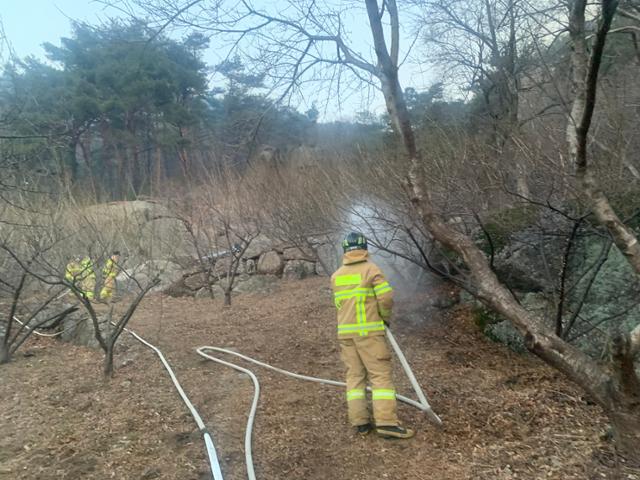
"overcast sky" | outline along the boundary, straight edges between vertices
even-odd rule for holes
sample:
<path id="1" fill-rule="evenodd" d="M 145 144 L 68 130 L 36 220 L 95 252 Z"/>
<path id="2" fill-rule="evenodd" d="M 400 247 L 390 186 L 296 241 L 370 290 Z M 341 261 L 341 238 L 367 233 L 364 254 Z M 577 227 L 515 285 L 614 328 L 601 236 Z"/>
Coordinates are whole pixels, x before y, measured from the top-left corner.
<path id="1" fill-rule="evenodd" d="M 96 25 L 110 17 L 119 16 L 118 12 L 90 0 L 0 0 L 0 16 L 7 36 L 18 58 L 33 55 L 43 58 L 42 44 L 48 42 L 58 45 L 60 37 L 71 36 L 71 19 Z M 334 102 L 328 104 L 324 119 L 352 118 L 357 111 L 369 110 L 379 115 L 385 110 L 381 95 L 375 93 L 372 95 L 355 95 L 340 104 Z M 401 69 L 401 80 L 404 87 L 411 86 L 420 90 L 426 88 L 432 81 L 429 75 L 423 74 L 423 68 L 414 63 Z M 354 41 L 364 45 L 370 34 L 367 29 L 367 22 L 354 22 L 351 33 Z M 323 103 L 320 90 L 310 91 L 298 106 L 301 110 L 306 110 L 314 100 Z M 213 44 L 211 49 L 205 56 L 205 61 L 213 66 L 220 61 L 219 50 Z M 409 39 L 405 39 L 405 46 L 409 43 Z"/>
<path id="2" fill-rule="evenodd" d="M 8 38 L 12 44 L 16 54 L 20 57 L 33 54 L 38 56 L 42 56 L 41 44 L 46 42 L 59 43 L 59 37 L 70 36 L 70 18 L 89 23 L 97 23 L 107 16 L 102 6 L 88 0 L 0 0 L 0 15 Z"/>

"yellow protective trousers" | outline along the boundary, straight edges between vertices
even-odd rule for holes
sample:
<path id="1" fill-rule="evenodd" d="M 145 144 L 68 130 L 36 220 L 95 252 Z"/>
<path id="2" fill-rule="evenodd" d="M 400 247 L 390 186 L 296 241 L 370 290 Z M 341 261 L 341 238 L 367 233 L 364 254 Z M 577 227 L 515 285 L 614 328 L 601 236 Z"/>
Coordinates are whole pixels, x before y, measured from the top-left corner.
<path id="1" fill-rule="evenodd" d="M 346 394 L 349 420 L 353 427 L 370 423 L 370 417 L 367 405 L 366 391 L 367 381 L 370 383 L 372 391 L 373 414 L 376 426 L 398 426 L 396 395 L 392 377 L 391 355 L 385 337 L 377 336 L 365 336 L 338 340 L 341 347 L 341 357 L 346 367 Z"/>
<path id="2" fill-rule="evenodd" d="M 65 277 L 66 280 L 72 283 L 90 300 L 94 300 L 94 292 L 96 280 L 91 261 L 87 256 L 80 261 L 72 261 L 66 266 Z"/>
<path id="3" fill-rule="evenodd" d="M 118 271 L 117 261 L 115 260 L 119 257 L 111 257 L 106 261 L 102 271 L 104 282 L 103 286 L 100 293 L 100 298 L 103 300 L 111 300 L 113 296 L 115 290 L 116 282 L 116 278 Z"/>
<path id="4" fill-rule="evenodd" d="M 100 298 L 104 300 L 110 300 L 113 296 L 115 288 L 115 276 L 107 276 L 104 280 L 104 284 L 101 290 L 100 294 Z"/>

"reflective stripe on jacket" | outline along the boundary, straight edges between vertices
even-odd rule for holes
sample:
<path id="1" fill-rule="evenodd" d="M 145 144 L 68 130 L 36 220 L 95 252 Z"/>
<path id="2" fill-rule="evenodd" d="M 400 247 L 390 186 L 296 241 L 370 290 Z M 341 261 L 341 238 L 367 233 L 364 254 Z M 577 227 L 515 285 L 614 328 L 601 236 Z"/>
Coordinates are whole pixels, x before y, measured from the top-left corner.
<path id="1" fill-rule="evenodd" d="M 343 265 L 331 277 L 332 287 L 334 294 L 334 301 L 337 309 L 338 329 L 338 338 L 351 338 L 370 335 L 383 335 L 385 327 L 384 322 L 390 319 L 393 304 L 392 293 L 392 288 L 386 280 L 381 270 L 369 259 L 367 250 L 353 250 L 345 254 L 343 258 Z"/>
<path id="2" fill-rule="evenodd" d="M 76 278 L 80 276 L 82 269 L 79 262 L 75 261 L 72 261 L 67 264 L 65 272 L 65 279 L 70 282 L 76 281 Z"/>
<path id="3" fill-rule="evenodd" d="M 86 257 L 79 261 L 72 261 L 67 264 L 65 274 L 65 279 L 74 283 L 79 283 L 87 279 L 91 279 L 95 281 L 95 273 L 93 270 L 93 264 L 90 258 Z"/>
<path id="4" fill-rule="evenodd" d="M 102 271 L 103 276 L 105 279 L 110 277 L 114 278 L 116 277 L 118 272 L 116 262 L 112 259 L 114 258 L 108 258 L 106 261 Z"/>
<path id="5" fill-rule="evenodd" d="M 85 257 L 79 261 L 72 261 L 66 266 L 65 275 L 65 279 L 76 286 L 87 298 L 92 299 L 94 298 L 94 291 L 96 280 L 96 276 L 93 267 L 93 263 L 89 257 Z"/>

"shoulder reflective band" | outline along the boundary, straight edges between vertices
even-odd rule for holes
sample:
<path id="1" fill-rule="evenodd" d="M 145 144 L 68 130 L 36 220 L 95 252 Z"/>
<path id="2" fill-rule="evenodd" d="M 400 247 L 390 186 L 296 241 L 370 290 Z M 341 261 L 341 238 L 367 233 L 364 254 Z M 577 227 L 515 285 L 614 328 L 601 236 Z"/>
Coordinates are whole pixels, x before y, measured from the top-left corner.
<path id="1" fill-rule="evenodd" d="M 353 274 L 351 275 L 340 275 L 335 277 L 335 286 L 360 285 L 361 283 L 361 274 Z"/>
<path id="2" fill-rule="evenodd" d="M 374 291 L 370 288 L 356 288 L 352 289 L 344 290 L 333 293 L 336 299 L 343 299 L 360 296 L 374 296 Z"/>
<path id="3" fill-rule="evenodd" d="M 372 400 L 396 400 L 396 393 L 394 389 L 373 389 L 372 394 Z"/>
<path id="4" fill-rule="evenodd" d="M 363 389 L 353 389 L 348 391 L 347 391 L 346 395 L 347 399 L 347 401 L 350 401 L 360 399 L 364 399 L 365 397 L 365 390 Z"/>
<path id="5" fill-rule="evenodd" d="M 388 282 L 383 282 L 383 283 L 379 285 L 374 287 L 373 290 L 376 295 L 380 295 L 390 291 L 392 291 L 392 287 L 390 286 Z"/>

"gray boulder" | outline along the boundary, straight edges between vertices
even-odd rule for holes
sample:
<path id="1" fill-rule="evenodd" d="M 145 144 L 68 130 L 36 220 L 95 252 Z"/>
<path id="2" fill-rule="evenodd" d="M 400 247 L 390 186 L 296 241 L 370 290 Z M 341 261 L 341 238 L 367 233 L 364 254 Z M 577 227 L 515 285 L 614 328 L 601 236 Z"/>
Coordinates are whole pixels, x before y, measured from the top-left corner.
<path id="1" fill-rule="evenodd" d="M 240 272 L 248 275 L 252 275 L 256 273 L 257 271 L 257 262 L 253 259 L 243 259 L 240 270 Z"/>
<path id="2" fill-rule="evenodd" d="M 493 244 L 497 250 L 494 263 L 498 276 L 514 290 L 529 292 L 552 292 L 562 269 L 562 262 L 567 244 L 567 240 L 574 225 L 564 217 L 549 210 L 532 207 L 514 207 L 500 212 L 489 219 L 485 226 L 491 233 Z M 480 235 L 487 251 L 489 247 L 484 235 Z"/>
<path id="3" fill-rule="evenodd" d="M 311 262 L 316 260 L 316 254 L 312 251 L 308 249 L 303 249 L 296 247 L 289 248 L 285 248 L 283 252 L 283 257 L 285 261 L 294 260 L 305 260 Z"/>
<path id="4" fill-rule="evenodd" d="M 329 275 L 331 274 L 340 267 L 341 263 L 342 254 L 338 244 L 335 245 L 331 244 L 323 244 L 316 247 L 316 249 L 318 256 L 318 262 L 319 268 L 315 268 L 318 275 Z M 325 272 L 325 267 L 331 271 Z"/>
<path id="5" fill-rule="evenodd" d="M 328 276 L 328 274 L 325 269 L 321 262 L 316 262 L 315 267 L 315 271 L 316 275 L 321 276 Z"/>
<path id="6" fill-rule="evenodd" d="M 166 260 L 156 260 L 154 261 L 148 261 L 136 267 L 121 272 L 116 278 L 117 290 L 121 292 L 135 292 L 139 291 L 138 283 L 144 287 L 158 275 L 160 283 L 150 291 L 153 292 L 162 291 L 170 286 L 182 278 L 183 273 L 182 268 L 179 264 Z"/>
<path id="7" fill-rule="evenodd" d="M 130 262 L 138 263 L 152 251 L 159 257 L 188 254 L 190 247 L 190 242 L 183 225 L 168 208 L 157 202 L 138 200 L 134 201 L 120 201 L 93 205 L 83 210 L 83 216 L 89 219 L 99 231 L 113 233 L 113 245 L 125 249 Z M 82 231 L 76 220 L 70 220 L 68 227 L 71 231 Z M 133 248 L 123 248 L 128 244 Z"/>
<path id="8" fill-rule="evenodd" d="M 251 242 L 246 250 L 243 255 L 244 258 L 250 259 L 257 258 L 266 253 L 274 249 L 274 241 L 264 235 L 261 234 L 254 238 Z"/>
<path id="9" fill-rule="evenodd" d="M 190 274 L 186 275 L 183 280 L 184 286 L 186 286 L 189 290 L 196 291 L 206 286 L 207 281 L 207 277 L 206 273 L 199 272 L 201 273 Z"/>
<path id="10" fill-rule="evenodd" d="M 267 294 L 271 293 L 277 289 L 279 278 L 272 275 L 252 275 L 254 276 L 240 278 L 232 291 L 239 293 L 256 293 Z"/>
<path id="11" fill-rule="evenodd" d="M 490 338 L 506 345 L 511 349 L 519 353 L 523 353 L 527 350 L 525 344 L 524 338 L 509 321 L 504 320 L 497 323 L 488 325 L 483 332 Z"/>
<path id="12" fill-rule="evenodd" d="M 277 252 L 273 251 L 269 251 L 269 252 L 262 254 L 259 259 L 257 266 L 257 271 L 259 274 L 274 275 L 280 275 L 282 272 L 284 267 L 284 263 L 282 258 Z"/>
<path id="13" fill-rule="evenodd" d="M 516 290 L 528 292 L 546 292 L 553 291 L 555 280 L 559 277 L 562 266 L 563 251 L 566 243 L 565 239 L 556 235 L 548 235 L 536 228 L 530 228 L 513 234 L 512 239 L 495 257 L 495 267 L 499 278 L 512 288 Z"/>
<path id="14" fill-rule="evenodd" d="M 88 315 L 82 309 L 74 314 L 68 316 L 62 323 L 62 331 L 60 338 L 65 341 L 78 345 L 93 348 L 101 348 L 95 337 L 95 333 L 93 323 Z M 99 316 L 99 328 L 105 337 L 113 328 L 107 316 Z"/>
<path id="15" fill-rule="evenodd" d="M 286 262 L 283 271 L 283 278 L 289 280 L 298 280 L 306 278 L 315 275 L 316 266 L 317 265 L 313 262 L 302 260 L 291 260 Z"/>
<path id="16" fill-rule="evenodd" d="M 213 291 L 213 297 L 216 299 L 224 297 L 224 290 L 221 285 L 216 284 L 211 286 L 211 290 Z M 195 294 L 195 298 L 211 298 L 211 293 L 209 288 L 203 287 L 198 290 Z"/>
<path id="17" fill-rule="evenodd" d="M 222 278 L 227 276 L 228 270 L 233 261 L 233 258 L 229 256 L 217 259 L 213 269 L 213 273 L 214 277 L 218 278 Z"/>

